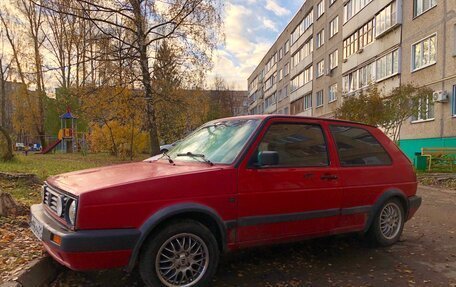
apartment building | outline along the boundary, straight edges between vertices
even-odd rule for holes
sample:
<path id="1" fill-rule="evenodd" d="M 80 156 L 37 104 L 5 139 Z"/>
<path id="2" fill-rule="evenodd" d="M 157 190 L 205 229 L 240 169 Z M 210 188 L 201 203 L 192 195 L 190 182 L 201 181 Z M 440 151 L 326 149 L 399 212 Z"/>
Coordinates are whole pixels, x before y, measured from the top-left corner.
<path id="1" fill-rule="evenodd" d="M 423 147 L 433 147 L 456 146 L 456 0 L 305 0 L 301 8 L 275 42 L 248 80 L 249 88 L 249 114 L 286 114 L 325 117 L 334 117 L 334 112 L 346 97 L 354 96 L 373 82 L 386 92 L 404 83 L 411 83 L 429 87 L 436 91 L 434 96 L 420 103 L 420 113 L 406 122 L 401 130 L 400 145 L 411 158 Z"/>

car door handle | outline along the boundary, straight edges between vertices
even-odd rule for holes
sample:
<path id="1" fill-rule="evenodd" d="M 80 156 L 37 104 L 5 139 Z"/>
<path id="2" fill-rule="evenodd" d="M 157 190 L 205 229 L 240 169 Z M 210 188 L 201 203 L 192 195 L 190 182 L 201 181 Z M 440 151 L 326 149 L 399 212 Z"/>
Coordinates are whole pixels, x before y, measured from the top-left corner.
<path id="1" fill-rule="evenodd" d="M 338 176 L 334 174 L 325 174 L 321 176 L 321 179 L 324 180 L 337 180 L 338 178 Z"/>

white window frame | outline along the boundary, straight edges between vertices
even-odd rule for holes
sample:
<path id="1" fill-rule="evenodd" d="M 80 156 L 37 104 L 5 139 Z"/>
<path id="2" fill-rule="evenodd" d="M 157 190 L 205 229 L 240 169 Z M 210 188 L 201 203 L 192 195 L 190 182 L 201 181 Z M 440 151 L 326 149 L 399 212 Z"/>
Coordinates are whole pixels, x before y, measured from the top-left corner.
<path id="1" fill-rule="evenodd" d="M 394 1 L 390 3 L 378 13 L 375 17 L 375 37 L 378 38 L 383 35 L 387 33 L 395 27 L 398 23 L 398 5 L 397 0 Z M 380 26 L 383 22 L 384 26 L 382 30 Z M 393 10 L 394 7 L 394 12 Z"/>
<path id="2" fill-rule="evenodd" d="M 316 35 L 316 47 L 317 49 L 321 47 L 325 44 L 325 40 L 324 29 L 320 30 Z"/>
<path id="3" fill-rule="evenodd" d="M 328 103 L 331 103 L 336 101 L 337 99 L 337 88 L 338 84 L 336 83 L 334 84 L 329 86 L 328 91 Z M 335 91 L 334 89 L 335 87 Z"/>
<path id="4" fill-rule="evenodd" d="M 456 85 L 453 85 L 452 90 L 452 117 L 456 117 Z"/>
<path id="5" fill-rule="evenodd" d="M 419 40 L 411 45 L 411 72 L 415 72 L 423 69 L 436 64 L 437 62 L 438 46 L 438 42 L 437 33 L 433 33 L 433 34 Z M 422 44 L 421 47 L 422 52 L 422 56 L 424 56 L 423 42 L 435 36 L 435 57 L 434 55 L 435 60 L 434 62 L 430 62 L 425 65 L 419 67 L 415 67 L 415 48 L 418 44 Z"/>
<path id="6" fill-rule="evenodd" d="M 426 118 L 421 118 L 422 115 L 419 111 L 417 115 L 412 116 L 412 122 L 410 123 L 419 123 L 431 121 L 435 120 L 435 104 L 434 104 L 432 96 L 430 96 L 425 99 L 426 101 Z M 433 118 L 429 117 L 430 118 L 427 117 L 429 113 L 431 107 L 434 109 L 432 113 Z M 419 107 L 418 110 L 421 110 L 422 101 L 421 100 L 420 98 L 418 103 Z"/>
<path id="7" fill-rule="evenodd" d="M 331 20 L 329 24 L 329 39 L 330 39 L 334 36 L 339 32 L 339 16 L 337 16 Z"/>
<path id="8" fill-rule="evenodd" d="M 325 68 L 324 59 L 320 61 L 316 64 L 316 78 L 318 78 L 324 75 L 325 73 Z"/>
<path id="9" fill-rule="evenodd" d="M 324 92 L 325 91 L 321 90 L 316 93 L 316 108 L 318 108 L 323 107 L 324 103 Z"/>
<path id="10" fill-rule="evenodd" d="M 304 95 L 304 111 L 306 111 L 312 109 L 312 94 L 310 93 L 311 94 Z"/>
<path id="11" fill-rule="evenodd" d="M 419 17 L 421 15 L 425 13 L 433 8 L 437 6 L 437 0 L 428 0 L 431 1 L 435 4 L 422 11 L 419 13 L 417 13 L 417 9 L 416 9 L 418 1 L 423 2 L 424 0 L 413 0 L 413 18 Z"/>
<path id="12" fill-rule="evenodd" d="M 329 54 L 329 69 L 332 70 L 338 67 L 338 58 L 339 60 L 338 51 L 339 51 L 337 48 L 336 50 Z"/>
<path id="13" fill-rule="evenodd" d="M 316 13 L 317 17 L 315 18 L 319 19 L 325 12 L 325 4 L 324 0 L 321 0 L 316 6 Z"/>
<path id="14" fill-rule="evenodd" d="M 389 52 L 376 60 L 375 65 L 375 78 L 377 83 L 394 76 L 399 74 L 400 72 L 400 64 L 401 52 L 399 48 L 397 49 Z M 391 67 L 391 71 L 390 75 L 387 70 L 386 73 L 384 77 L 379 78 L 378 68 L 379 62 L 383 60 L 384 59 L 386 61 L 388 56 L 390 56 L 391 54 L 391 58 L 392 62 L 390 63 Z M 395 60 L 394 54 L 397 52 L 397 71 L 394 70 L 395 64 L 394 66 Z M 386 68 L 387 66 L 388 68 L 388 62 L 386 62 Z"/>

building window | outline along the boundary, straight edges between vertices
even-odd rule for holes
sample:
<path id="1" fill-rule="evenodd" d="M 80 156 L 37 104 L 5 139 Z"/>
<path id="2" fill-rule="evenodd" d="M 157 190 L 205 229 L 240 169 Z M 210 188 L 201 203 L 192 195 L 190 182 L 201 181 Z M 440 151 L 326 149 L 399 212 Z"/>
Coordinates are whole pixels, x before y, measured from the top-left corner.
<path id="1" fill-rule="evenodd" d="M 330 6 L 336 2 L 336 0 L 329 0 L 329 6 Z"/>
<path id="2" fill-rule="evenodd" d="M 318 48 L 322 46 L 323 44 L 324 46 L 324 29 L 321 30 L 321 31 L 317 33 L 316 38 L 316 47 Z"/>
<path id="3" fill-rule="evenodd" d="M 431 95 L 425 98 L 420 98 L 418 101 L 418 110 L 416 114 L 412 117 L 412 121 L 423 121 L 430 120 L 434 119 L 434 107 L 433 96 Z"/>
<path id="4" fill-rule="evenodd" d="M 414 71 L 431 65 L 436 63 L 436 48 L 437 42 L 436 44 L 437 39 L 435 34 L 413 45 L 412 46 L 412 71 Z"/>
<path id="5" fill-rule="evenodd" d="M 312 108 L 312 94 L 309 94 L 304 96 L 304 110 L 307 110 Z"/>
<path id="6" fill-rule="evenodd" d="M 338 33 L 339 25 L 339 18 L 337 15 L 329 24 L 329 38 L 331 38 L 336 34 Z"/>
<path id="7" fill-rule="evenodd" d="M 375 69 L 374 71 L 375 66 L 375 62 L 373 62 L 359 69 L 359 87 L 362 88 L 366 87 L 371 84 L 375 81 Z"/>
<path id="8" fill-rule="evenodd" d="M 274 94 L 265 99 L 264 104 L 264 108 L 265 110 L 271 106 L 275 104 L 276 104 L 276 95 L 274 92 Z"/>
<path id="9" fill-rule="evenodd" d="M 323 90 L 316 92 L 316 107 L 322 107 L 323 105 L 323 98 L 324 98 L 323 94 Z"/>
<path id="10" fill-rule="evenodd" d="M 362 9 L 374 0 L 348 0 L 344 6 L 344 23 L 348 21 Z"/>
<path id="11" fill-rule="evenodd" d="M 278 81 L 281 81 L 283 77 L 283 73 L 282 75 L 283 70 L 281 68 L 278 72 Z"/>
<path id="12" fill-rule="evenodd" d="M 293 45 L 306 30 L 312 25 L 313 21 L 313 11 L 310 11 L 302 21 L 300 24 L 299 23 L 293 32 L 292 31 L 291 40 L 291 45 Z"/>
<path id="13" fill-rule="evenodd" d="M 334 52 L 329 55 L 329 67 L 331 70 L 337 67 L 338 65 L 338 50 L 335 50 Z"/>
<path id="14" fill-rule="evenodd" d="M 436 6 L 437 2 L 437 0 L 414 0 L 414 17 L 416 17 L 424 13 L 433 7 Z"/>
<path id="15" fill-rule="evenodd" d="M 343 55 L 344 59 L 346 59 L 374 41 L 374 35 L 373 31 L 374 23 L 374 19 L 372 19 L 365 24 L 359 29 L 352 34 L 343 41 Z"/>
<path id="16" fill-rule="evenodd" d="M 452 103 L 452 115 L 455 116 L 456 116 L 456 85 L 454 85 L 453 88 Z"/>
<path id="17" fill-rule="evenodd" d="M 301 73 L 291 80 L 291 85 L 290 89 L 292 93 L 293 92 L 300 88 L 312 80 L 312 73 L 313 71 L 312 66 L 310 66 Z"/>
<path id="18" fill-rule="evenodd" d="M 279 51 L 279 59 L 280 61 L 283 57 L 283 49 L 282 47 Z"/>
<path id="19" fill-rule="evenodd" d="M 334 84 L 329 87 L 328 94 L 328 102 L 330 103 L 336 101 L 337 97 L 337 84 L 338 83 Z"/>
<path id="20" fill-rule="evenodd" d="M 270 89 L 276 82 L 277 74 L 277 72 L 275 73 L 270 77 L 266 80 L 264 87 L 264 91 L 266 91 Z"/>
<path id="21" fill-rule="evenodd" d="M 285 106 L 283 114 L 288 115 L 289 113 L 289 109 L 290 108 L 286 107 Z"/>
<path id="22" fill-rule="evenodd" d="M 276 63 L 277 61 L 277 54 L 274 54 L 270 59 L 265 66 L 265 73 L 266 73 L 271 70 Z"/>
<path id="23" fill-rule="evenodd" d="M 287 40 L 284 46 L 284 54 L 287 54 L 289 52 L 290 46 L 290 42 L 291 41 Z"/>
<path id="24" fill-rule="evenodd" d="M 303 112 L 304 102 L 304 98 L 301 98 L 291 103 L 290 106 L 291 114 L 294 115 L 298 114 L 302 112 Z"/>
<path id="25" fill-rule="evenodd" d="M 324 0 L 323 0 L 319 2 L 316 7 L 317 17 L 317 19 L 321 17 L 324 14 L 325 10 Z"/>
<path id="26" fill-rule="evenodd" d="M 396 1 L 394 1 L 386 7 L 378 14 L 376 16 L 376 36 L 378 36 L 384 33 L 389 29 L 397 24 L 397 8 Z"/>
<path id="27" fill-rule="evenodd" d="M 323 60 L 319 62 L 318 61 L 316 68 L 316 76 L 317 78 L 323 76 L 324 74 L 324 60 Z"/>
<path id="28" fill-rule="evenodd" d="M 374 28 L 374 19 L 373 19 L 367 23 L 362 27 L 359 30 L 359 47 L 360 49 L 363 48 L 373 42 L 374 38 L 374 32 L 373 34 Z"/>
<path id="29" fill-rule="evenodd" d="M 313 40 L 312 38 L 306 42 L 292 57 L 292 61 L 293 67 L 297 66 L 298 64 L 308 56 L 310 55 L 310 54 L 313 50 Z"/>
<path id="30" fill-rule="evenodd" d="M 376 61 L 376 77 L 377 81 L 387 78 L 398 73 L 399 71 L 399 50 L 396 50 L 391 53 L 389 53 Z"/>
<path id="31" fill-rule="evenodd" d="M 283 77 L 287 76 L 288 75 L 290 71 L 290 67 L 289 63 L 286 63 L 283 69 Z"/>

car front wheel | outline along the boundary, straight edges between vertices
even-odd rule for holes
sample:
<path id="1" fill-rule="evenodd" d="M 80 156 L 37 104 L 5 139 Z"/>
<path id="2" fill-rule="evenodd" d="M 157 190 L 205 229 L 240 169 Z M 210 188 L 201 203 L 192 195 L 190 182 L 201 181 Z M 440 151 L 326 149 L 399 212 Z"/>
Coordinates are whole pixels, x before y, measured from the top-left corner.
<path id="1" fill-rule="evenodd" d="M 370 229 L 368 235 L 373 243 L 382 246 L 390 246 L 398 241 L 402 233 L 404 225 L 405 219 L 405 214 L 403 206 L 399 200 L 395 198 L 393 198 L 384 203 L 382 207 L 376 215 L 373 224 Z"/>
<path id="2" fill-rule="evenodd" d="M 148 286 L 184 287 L 201 286 L 209 286 L 212 278 L 216 270 L 219 258 L 219 252 L 216 240 L 214 236 L 208 228 L 198 222 L 190 220 L 185 220 L 169 225 L 150 237 L 140 257 L 139 267 L 141 276 L 144 282 Z"/>

